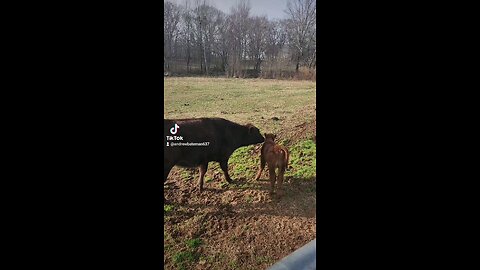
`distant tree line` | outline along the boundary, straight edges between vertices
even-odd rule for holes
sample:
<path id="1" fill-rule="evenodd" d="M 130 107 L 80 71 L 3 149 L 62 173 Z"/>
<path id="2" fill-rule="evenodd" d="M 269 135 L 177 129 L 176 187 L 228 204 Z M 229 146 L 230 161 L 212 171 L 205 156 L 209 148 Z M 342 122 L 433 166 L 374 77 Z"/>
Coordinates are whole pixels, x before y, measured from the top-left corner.
<path id="1" fill-rule="evenodd" d="M 186 0 L 180 5 L 166 1 L 164 3 L 164 69 L 167 74 L 195 74 L 211 76 L 243 77 L 286 78 L 303 76 L 314 80 L 316 65 L 316 2 L 312 0 L 289 0 L 285 11 L 287 16 L 281 20 L 269 20 L 263 16 L 251 16 L 249 2 L 241 0 L 227 14 L 208 4 L 206 0 Z"/>

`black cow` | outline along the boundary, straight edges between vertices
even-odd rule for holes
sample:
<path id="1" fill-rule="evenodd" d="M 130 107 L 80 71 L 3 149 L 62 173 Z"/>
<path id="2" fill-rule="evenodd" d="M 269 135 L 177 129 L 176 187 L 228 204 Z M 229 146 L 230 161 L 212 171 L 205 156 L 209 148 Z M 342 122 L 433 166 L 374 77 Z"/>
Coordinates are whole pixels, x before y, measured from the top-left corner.
<path id="1" fill-rule="evenodd" d="M 226 181 L 230 183 L 232 181 L 228 173 L 228 160 L 230 156 L 237 148 L 250 145 L 264 142 L 264 138 L 261 134 L 258 128 L 250 124 L 242 125 L 220 118 L 200 118 L 196 119 L 164 119 L 164 182 L 166 181 L 170 171 L 175 165 L 183 167 L 199 167 L 200 176 L 199 181 L 199 187 L 201 192 L 203 189 L 203 184 L 204 176 L 207 170 L 208 162 L 213 161 L 219 162 L 220 166 L 224 173 Z M 204 143 L 204 146 L 182 146 L 174 145 L 177 143 Z"/>

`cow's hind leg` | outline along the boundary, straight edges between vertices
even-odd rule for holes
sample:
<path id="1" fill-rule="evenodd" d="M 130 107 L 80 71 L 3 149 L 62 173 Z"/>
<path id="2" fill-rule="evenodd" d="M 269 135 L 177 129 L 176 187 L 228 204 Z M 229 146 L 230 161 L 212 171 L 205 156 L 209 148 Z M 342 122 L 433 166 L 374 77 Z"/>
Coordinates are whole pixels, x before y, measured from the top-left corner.
<path id="1" fill-rule="evenodd" d="M 200 177 L 199 178 L 199 189 L 201 193 L 203 191 L 204 177 L 204 176 L 206 172 L 208 167 L 208 163 L 204 163 L 199 166 Z"/>
<path id="2" fill-rule="evenodd" d="M 220 166 L 223 172 L 224 172 L 225 178 L 228 183 L 232 183 L 232 179 L 230 177 L 228 173 L 228 160 L 226 160 L 219 162 L 220 164 Z"/>
<path id="3" fill-rule="evenodd" d="M 174 165 L 172 163 L 166 162 L 164 165 L 164 183 L 165 183 L 169 174 L 169 173 L 173 167 Z M 164 196 L 164 204 L 168 204 L 170 202 L 165 198 L 165 194 Z"/>

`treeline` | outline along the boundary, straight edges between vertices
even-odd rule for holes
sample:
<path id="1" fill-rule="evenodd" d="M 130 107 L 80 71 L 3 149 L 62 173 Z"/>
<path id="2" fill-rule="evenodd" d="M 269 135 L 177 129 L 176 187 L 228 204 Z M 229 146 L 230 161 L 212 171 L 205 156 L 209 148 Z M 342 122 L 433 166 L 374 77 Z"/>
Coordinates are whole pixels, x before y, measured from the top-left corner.
<path id="1" fill-rule="evenodd" d="M 239 1 L 227 14 L 210 5 L 204 0 L 186 0 L 180 5 L 170 2 L 164 2 L 164 65 L 165 75 L 173 75 L 194 74 L 210 76 L 278 78 L 315 79 L 316 59 L 316 2 L 312 0 L 288 0 L 286 11 L 286 18 L 281 20 L 270 20 L 262 16 L 251 16 L 249 3 L 244 0 Z"/>

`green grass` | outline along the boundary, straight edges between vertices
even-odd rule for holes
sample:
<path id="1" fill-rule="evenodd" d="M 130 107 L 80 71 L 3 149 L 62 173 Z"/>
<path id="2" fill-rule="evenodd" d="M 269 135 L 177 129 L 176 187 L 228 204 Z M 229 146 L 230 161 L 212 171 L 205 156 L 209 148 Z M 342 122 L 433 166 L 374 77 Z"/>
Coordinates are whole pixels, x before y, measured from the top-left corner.
<path id="1" fill-rule="evenodd" d="M 213 180 L 213 178 L 209 176 L 205 175 L 205 179 L 204 182 L 207 183 L 214 181 Z"/>
<path id="2" fill-rule="evenodd" d="M 252 146 L 242 147 L 236 150 L 231 156 L 229 160 L 229 164 L 234 164 L 233 171 L 232 169 L 230 173 L 233 179 L 243 178 L 247 180 L 252 180 L 255 176 L 256 171 L 258 168 L 260 160 L 259 156 L 252 156 L 252 152 L 254 148 L 253 144 Z"/>
<path id="3" fill-rule="evenodd" d="M 229 183 L 223 181 L 220 183 L 220 187 L 222 188 L 225 188 L 229 186 Z"/>
<path id="4" fill-rule="evenodd" d="M 194 177 L 194 172 L 193 172 L 190 170 L 186 169 L 182 169 L 181 173 L 180 174 L 181 179 L 186 182 L 192 180 Z"/>
<path id="5" fill-rule="evenodd" d="M 174 208 L 174 206 L 172 205 L 165 204 L 164 207 L 164 212 L 168 213 L 169 212 L 173 210 Z"/>
<path id="6" fill-rule="evenodd" d="M 181 251 L 183 252 L 178 252 L 174 254 L 173 258 L 173 262 L 177 265 L 178 269 L 184 270 L 185 269 L 190 269 L 186 267 L 190 264 L 196 262 L 199 258 L 199 254 L 195 252 L 189 251 Z"/>
<path id="7" fill-rule="evenodd" d="M 311 140 L 306 140 L 298 143 L 289 149 L 290 154 L 289 163 L 292 168 L 286 171 L 285 177 L 304 178 L 312 178 L 316 176 L 316 144 Z"/>
<path id="8" fill-rule="evenodd" d="M 229 262 L 230 269 L 238 269 L 238 266 L 236 261 L 233 261 Z"/>
<path id="9" fill-rule="evenodd" d="M 179 269 L 192 269 L 191 265 L 196 262 L 200 259 L 201 255 L 198 251 L 198 247 L 202 244 L 202 240 L 199 238 L 194 238 L 196 239 L 185 240 L 186 250 L 181 251 L 177 252 L 173 255 L 173 261 L 178 268 Z"/>
<path id="10" fill-rule="evenodd" d="M 186 243 L 187 247 L 191 248 L 195 248 L 199 247 L 202 243 L 202 240 L 199 238 L 194 238 L 196 239 L 187 240 Z"/>

